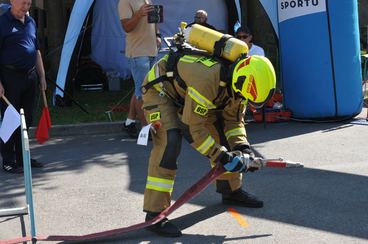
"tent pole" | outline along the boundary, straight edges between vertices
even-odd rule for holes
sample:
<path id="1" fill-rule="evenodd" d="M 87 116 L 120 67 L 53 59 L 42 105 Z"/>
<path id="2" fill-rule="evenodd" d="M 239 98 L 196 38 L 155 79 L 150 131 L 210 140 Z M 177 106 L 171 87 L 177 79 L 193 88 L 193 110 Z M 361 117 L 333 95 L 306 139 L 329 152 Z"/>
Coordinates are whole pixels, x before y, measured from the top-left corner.
<path id="1" fill-rule="evenodd" d="M 54 85 L 66 95 L 70 98 L 72 102 L 76 105 L 83 111 L 88 114 L 90 113 L 79 103 L 74 99 L 73 100 L 73 96 L 71 95 L 63 89 L 55 82 L 48 78 L 47 77 L 48 82 L 52 83 Z"/>
<path id="2" fill-rule="evenodd" d="M 82 31 L 80 44 L 78 50 L 76 67 L 76 71 L 74 76 L 72 79 L 74 82 L 76 74 L 78 73 L 79 65 L 79 60 L 83 44 L 83 40 L 87 29 L 90 15 L 90 13 L 89 13 L 86 18 L 85 23 L 82 28 L 83 28 Z M 55 82 L 50 79 L 48 79 L 48 80 L 66 95 L 70 98 L 72 102 L 76 105 L 83 111 L 88 114 L 90 113 L 80 104 L 74 99 L 72 95 L 67 92 L 63 89 Z"/>
<path id="3" fill-rule="evenodd" d="M 89 27 L 88 25 L 91 12 L 90 10 L 85 20 L 85 23 L 82 28 L 83 28 L 82 31 L 80 45 L 79 45 L 77 57 L 76 70 L 75 74 L 77 74 L 79 69 L 79 63 L 80 57 L 82 50 L 83 45 L 86 32 L 86 31 Z M 93 3 L 91 7 L 91 9 L 93 9 L 94 3 Z"/>

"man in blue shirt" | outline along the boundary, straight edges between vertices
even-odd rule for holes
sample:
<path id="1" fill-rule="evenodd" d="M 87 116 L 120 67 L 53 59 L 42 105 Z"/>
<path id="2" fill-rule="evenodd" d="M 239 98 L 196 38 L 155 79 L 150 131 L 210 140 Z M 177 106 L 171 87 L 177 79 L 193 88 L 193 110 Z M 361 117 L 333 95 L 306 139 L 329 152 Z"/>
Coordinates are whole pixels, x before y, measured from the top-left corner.
<path id="1" fill-rule="evenodd" d="M 5 96 L 9 101 L 18 111 L 22 108 L 24 109 L 27 126 L 31 126 L 33 121 L 33 111 L 35 99 L 35 95 L 38 79 L 41 90 L 46 90 L 46 83 L 44 67 L 36 35 L 36 25 L 34 19 L 27 15 L 33 0 L 10 0 L 11 5 L 10 9 L 0 16 L 0 97 Z M 3 170 L 10 173 L 22 173 L 23 160 L 21 143 L 20 128 L 18 128 L 6 143 L 2 143 L 1 148 L 1 153 L 3 161 Z M 1 114 L 3 118 L 7 105 L 3 99 L 1 99 Z M 42 164 L 32 159 L 31 162 L 31 167 L 42 167 Z"/>

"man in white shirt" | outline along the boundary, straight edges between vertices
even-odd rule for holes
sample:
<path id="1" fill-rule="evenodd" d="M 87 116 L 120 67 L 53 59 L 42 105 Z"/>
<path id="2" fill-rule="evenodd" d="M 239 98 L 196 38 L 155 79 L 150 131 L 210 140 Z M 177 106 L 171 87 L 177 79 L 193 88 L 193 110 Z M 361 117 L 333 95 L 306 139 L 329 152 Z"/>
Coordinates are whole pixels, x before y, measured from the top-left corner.
<path id="1" fill-rule="evenodd" d="M 243 26 L 238 28 L 235 34 L 236 38 L 237 38 L 247 43 L 249 50 L 249 51 L 248 55 L 252 56 L 253 55 L 265 56 L 265 53 L 262 47 L 259 46 L 254 44 L 252 41 L 253 36 L 249 28 L 245 26 Z"/>

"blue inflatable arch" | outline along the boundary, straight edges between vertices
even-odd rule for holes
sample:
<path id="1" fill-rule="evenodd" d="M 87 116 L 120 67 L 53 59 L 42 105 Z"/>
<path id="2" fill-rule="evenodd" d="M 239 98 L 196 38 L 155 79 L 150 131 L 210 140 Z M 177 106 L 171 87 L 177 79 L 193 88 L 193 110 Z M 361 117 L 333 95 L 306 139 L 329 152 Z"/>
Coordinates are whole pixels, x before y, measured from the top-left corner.
<path id="1" fill-rule="evenodd" d="M 362 95 L 361 61 L 360 56 L 357 0 L 280 0 L 274 1 L 260 0 L 268 15 L 279 38 L 281 66 L 281 81 L 285 104 L 293 113 L 294 117 L 307 119 L 346 118 L 354 116 L 361 111 L 363 102 Z"/>

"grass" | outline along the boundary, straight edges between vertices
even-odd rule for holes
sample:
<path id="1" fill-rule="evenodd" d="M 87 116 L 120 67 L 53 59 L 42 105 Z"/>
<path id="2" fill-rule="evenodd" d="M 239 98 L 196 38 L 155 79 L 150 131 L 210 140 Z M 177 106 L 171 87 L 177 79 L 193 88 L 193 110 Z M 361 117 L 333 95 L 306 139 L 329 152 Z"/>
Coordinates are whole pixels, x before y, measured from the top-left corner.
<path id="1" fill-rule="evenodd" d="M 52 96 L 50 91 L 47 96 L 48 98 L 49 108 L 52 125 L 78 124 L 79 123 L 105 122 L 114 121 L 121 121 L 125 119 L 128 112 L 130 99 L 133 92 L 131 83 L 123 86 L 121 91 L 74 91 L 73 99 L 85 109 L 88 113 L 84 112 L 79 106 L 74 103 L 70 106 L 59 107 L 51 105 Z M 38 121 L 42 110 L 43 104 L 42 99 L 38 99 L 38 103 L 34 121 L 35 125 Z"/>

